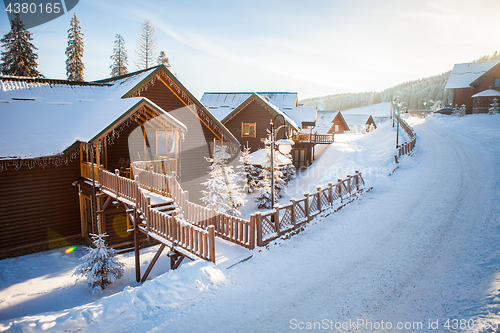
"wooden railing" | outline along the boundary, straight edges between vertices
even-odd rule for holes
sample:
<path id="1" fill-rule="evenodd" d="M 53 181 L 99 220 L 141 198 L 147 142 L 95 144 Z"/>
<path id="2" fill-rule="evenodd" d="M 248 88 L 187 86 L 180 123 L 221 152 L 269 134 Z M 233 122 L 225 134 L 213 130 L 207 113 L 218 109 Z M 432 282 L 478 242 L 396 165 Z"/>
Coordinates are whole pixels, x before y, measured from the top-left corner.
<path id="1" fill-rule="evenodd" d="M 333 143 L 334 141 L 334 134 L 330 134 L 306 133 L 298 133 L 293 135 L 292 140 L 298 142 L 304 142 L 323 143 Z"/>
<path id="2" fill-rule="evenodd" d="M 82 160 L 81 165 L 81 177 L 84 178 L 92 180 L 92 164 L 88 162 L 83 162 Z M 99 168 L 95 163 L 94 166 L 94 173 L 95 181 L 98 181 L 98 172 Z"/>
<path id="3" fill-rule="evenodd" d="M 255 219 L 256 231 L 256 242 L 258 246 L 264 246 L 270 241 L 279 237 L 284 233 L 297 228 L 306 223 L 326 209 L 332 206 L 335 201 L 340 201 L 340 203 L 362 190 L 365 186 L 361 173 L 357 172 L 352 176 L 348 175 L 346 179 L 339 179 L 336 184 L 329 183 L 327 188 L 317 187 L 317 191 L 312 193 L 306 192 L 303 199 L 297 200 L 292 198 L 290 204 L 282 206 L 278 205 L 272 211 L 265 213 L 259 212 L 251 215 L 251 221 Z"/>
<path id="4" fill-rule="evenodd" d="M 172 172 L 168 175 L 156 173 L 153 169 L 148 170 L 140 168 L 145 164 L 134 162 L 131 164 L 134 177 L 138 181 L 141 188 L 165 196 L 172 198 L 179 206 L 182 212 L 184 212 L 186 203 L 189 199 L 189 195 L 188 191 L 184 191 L 181 187 L 176 178 L 176 173 Z"/>
<path id="5" fill-rule="evenodd" d="M 150 161 L 138 161 L 131 163 L 138 168 L 144 170 L 152 170 L 156 173 L 161 174 L 171 174 L 177 171 L 177 159 L 173 158 L 167 158 L 158 160 Z"/>
<path id="6" fill-rule="evenodd" d="M 395 156 L 395 162 L 398 163 L 399 157 L 403 155 L 409 155 L 413 153 L 416 143 L 416 134 L 412 127 L 408 125 L 406 121 L 403 119 L 397 114 L 393 115 L 403 129 L 407 134 L 410 140 L 406 141 L 397 148 L 397 153 Z"/>
<path id="7" fill-rule="evenodd" d="M 143 232 L 160 241 L 165 240 L 169 241 L 174 247 L 180 248 L 201 258 L 215 262 L 215 226 L 208 226 L 205 230 L 191 223 L 186 222 L 182 217 L 176 215 L 172 216 L 151 208 L 151 200 L 141 189 L 141 185 L 138 180 L 139 174 L 134 181 L 120 176 L 118 172 L 114 174 L 105 170 L 102 166 L 98 171 L 98 175 L 100 180 L 101 190 L 134 207 L 140 217 L 142 224 L 139 228 Z"/>

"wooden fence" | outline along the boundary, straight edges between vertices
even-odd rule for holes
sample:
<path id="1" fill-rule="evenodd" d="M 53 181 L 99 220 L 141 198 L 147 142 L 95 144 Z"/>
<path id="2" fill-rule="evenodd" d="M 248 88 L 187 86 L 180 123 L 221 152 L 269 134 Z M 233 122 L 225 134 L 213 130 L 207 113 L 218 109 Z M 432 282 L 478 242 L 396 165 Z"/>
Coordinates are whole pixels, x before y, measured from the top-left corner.
<path id="1" fill-rule="evenodd" d="M 346 179 L 339 179 L 337 183 L 329 183 L 327 188 L 323 189 L 318 186 L 316 191 L 312 193 L 306 192 L 301 200 L 291 199 L 291 203 L 283 206 L 279 205 L 272 211 L 266 213 L 258 212 L 250 216 L 250 221 L 255 221 L 256 231 L 256 242 L 258 246 L 264 246 L 270 241 L 279 237 L 284 233 L 297 228 L 306 223 L 326 209 L 332 206 L 334 202 L 338 201 L 342 202 L 356 193 L 360 192 L 366 186 L 360 172 L 356 171 L 355 175 L 351 176 L 349 174 Z"/>
<path id="2" fill-rule="evenodd" d="M 406 121 L 399 116 L 400 115 L 394 114 L 395 118 L 403 129 L 407 134 L 409 136 L 410 140 L 405 142 L 398 147 L 397 149 L 397 153 L 395 156 L 395 162 L 398 163 L 399 157 L 403 155 L 410 155 L 413 151 L 415 147 L 416 143 L 416 134 L 412 127 L 408 125 Z"/>

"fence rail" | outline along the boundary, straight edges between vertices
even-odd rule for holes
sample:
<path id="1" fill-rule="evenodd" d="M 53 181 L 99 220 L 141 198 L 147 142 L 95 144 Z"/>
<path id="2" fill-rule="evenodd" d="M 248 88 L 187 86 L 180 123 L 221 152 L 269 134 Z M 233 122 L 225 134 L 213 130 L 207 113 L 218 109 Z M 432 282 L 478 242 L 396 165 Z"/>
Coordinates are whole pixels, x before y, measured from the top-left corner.
<path id="1" fill-rule="evenodd" d="M 171 174 L 177 171 L 177 159 L 172 157 L 173 158 L 167 158 L 158 160 L 150 161 L 136 161 L 132 163 L 137 168 L 144 170 L 152 170 L 156 173 L 165 175 L 166 174 Z"/>
<path id="2" fill-rule="evenodd" d="M 395 156 L 395 162 L 398 163 L 399 157 L 403 155 L 409 155 L 414 151 L 416 144 L 416 134 L 412 127 L 408 125 L 408 123 L 397 114 L 394 115 L 394 116 L 396 120 L 397 120 L 399 124 L 407 134 L 410 139 L 410 140 L 405 142 L 398 147 L 397 149 L 397 153 Z"/>
<path id="3" fill-rule="evenodd" d="M 346 179 L 339 179 L 336 184 L 329 183 L 327 188 L 324 189 L 318 186 L 315 192 L 311 193 L 308 192 L 304 193 L 304 198 L 300 199 L 290 199 L 291 203 L 283 206 L 279 205 L 269 212 L 265 213 L 259 212 L 251 215 L 251 220 L 254 219 L 256 227 L 256 241 L 258 246 L 264 246 L 270 241 L 279 237 L 283 233 L 296 228 L 308 222 L 313 218 L 332 205 L 336 201 L 340 200 L 341 204 L 346 199 L 359 192 L 365 188 L 364 181 L 360 172 L 356 171 L 352 176 L 348 175 Z"/>

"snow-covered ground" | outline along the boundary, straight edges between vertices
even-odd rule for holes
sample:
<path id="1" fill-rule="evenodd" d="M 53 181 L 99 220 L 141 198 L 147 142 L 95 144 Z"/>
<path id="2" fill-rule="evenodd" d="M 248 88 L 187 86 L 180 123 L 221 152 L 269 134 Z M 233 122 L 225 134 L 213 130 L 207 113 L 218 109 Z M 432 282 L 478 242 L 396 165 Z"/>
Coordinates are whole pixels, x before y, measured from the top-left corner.
<path id="1" fill-rule="evenodd" d="M 67 254 L 60 250 L 0 261 L 0 331 L 27 332 L 278 332 L 313 330 L 352 332 L 426 332 L 462 331 L 468 326 L 472 332 L 494 331 L 500 323 L 500 177 L 500 116 L 474 115 L 462 118 L 434 115 L 425 119 L 408 118 L 418 136 L 415 156 L 402 158 L 398 170 L 394 172 L 395 131 L 388 121 L 370 134 L 336 136 L 337 142 L 326 149 L 319 160 L 305 173 L 292 182 L 281 204 L 292 197 L 358 170 L 373 189 L 335 214 L 327 211 L 308 225 L 304 231 L 286 240 L 279 240 L 268 247 L 255 249 L 251 259 L 231 267 L 201 261 L 187 262 L 177 270 L 161 274 L 168 262 L 162 257 L 153 271 L 151 278 L 141 286 L 125 278 L 105 291 L 104 297 L 98 298 L 85 291 L 85 283 L 70 276 L 81 250 Z M 133 267 L 133 257 L 129 255 L 127 265 Z M 142 259 L 151 260 L 153 250 Z"/>

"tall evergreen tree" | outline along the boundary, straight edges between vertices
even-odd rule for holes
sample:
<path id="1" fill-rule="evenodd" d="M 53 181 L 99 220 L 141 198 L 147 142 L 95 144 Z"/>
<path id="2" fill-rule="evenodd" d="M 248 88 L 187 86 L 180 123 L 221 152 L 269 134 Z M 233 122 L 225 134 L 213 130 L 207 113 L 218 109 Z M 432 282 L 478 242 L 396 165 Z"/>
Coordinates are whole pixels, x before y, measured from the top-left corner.
<path id="1" fill-rule="evenodd" d="M 138 69 L 145 69 L 153 66 L 156 59 L 156 53 L 157 45 L 156 47 L 155 29 L 151 21 L 147 19 L 141 24 L 141 28 L 138 34 L 138 40 L 137 45 L 138 47 L 136 51 L 137 61 L 136 65 Z"/>
<path id="2" fill-rule="evenodd" d="M 76 12 L 70 23 L 70 28 L 68 31 L 68 46 L 65 53 L 67 57 L 66 64 L 66 69 L 68 80 L 73 81 L 84 81 L 84 72 L 83 53 L 84 51 L 83 34 L 81 31 L 80 23 L 77 18 Z"/>
<path id="3" fill-rule="evenodd" d="M 0 63 L 0 71 L 5 75 L 23 76 L 32 77 L 42 77 L 43 75 L 37 70 L 38 66 L 37 60 L 38 56 L 34 51 L 38 49 L 30 42 L 33 40 L 31 33 L 25 29 L 25 25 L 22 21 L 20 14 L 17 14 L 11 22 L 11 29 L 0 41 L 2 43 L 2 47 L 5 51 L 1 53 Z"/>
<path id="4" fill-rule="evenodd" d="M 171 66 L 169 60 L 169 59 L 166 55 L 164 51 L 161 51 L 157 59 L 157 64 L 159 65 L 163 65 L 168 68 L 172 67 Z"/>
<path id="5" fill-rule="evenodd" d="M 111 70 L 111 76 L 113 77 L 129 73 L 127 68 L 128 64 L 128 58 L 127 53 L 125 47 L 125 42 L 121 34 L 117 34 L 115 39 L 114 45 L 113 55 L 109 58 L 113 60 L 113 64 L 110 66 Z"/>

